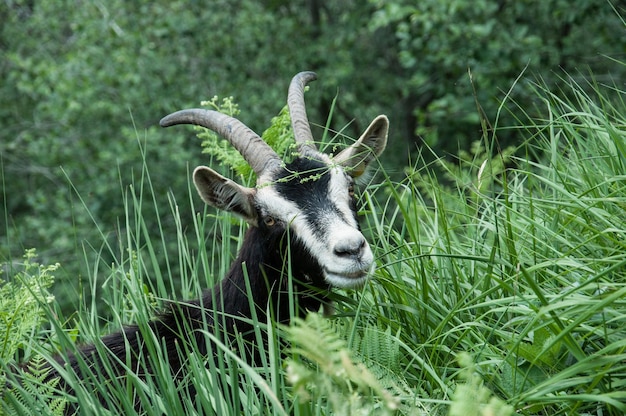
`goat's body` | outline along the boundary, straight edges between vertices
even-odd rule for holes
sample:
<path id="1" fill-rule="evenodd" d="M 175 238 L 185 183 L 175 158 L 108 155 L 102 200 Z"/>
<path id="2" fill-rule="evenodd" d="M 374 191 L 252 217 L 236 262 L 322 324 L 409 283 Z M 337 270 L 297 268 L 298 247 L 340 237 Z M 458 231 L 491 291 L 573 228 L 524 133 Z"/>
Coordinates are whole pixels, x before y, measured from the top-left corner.
<path id="1" fill-rule="evenodd" d="M 266 322 L 268 309 L 272 314 L 272 319 L 282 323 L 288 323 L 293 305 L 301 314 L 307 310 L 318 310 L 323 302 L 327 301 L 325 294 L 327 286 L 321 279 L 314 283 L 309 276 L 320 276 L 320 272 L 311 267 L 311 260 L 304 257 L 294 261 L 297 265 L 289 276 L 284 262 L 285 250 L 292 251 L 285 233 L 266 233 L 255 226 L 247 231 L 244 242 L 236 260 L 223 280 L 197 300 L 170 303 L 162 313 L 142 328 L 137 325 L 130 325 L 118 332 L 103 336 L 98 345 L 90 344 L 78 349 L 77 354 L 70 354 L 67 358 L 59 356 L 57 361 L 82 379 L 87 380 L 95 374 L 102 374 L 108 379 L 126 377 L 130 371 L 140 377 L 154 373 L 150 358 L 150 348 L 158 343 L 162 354 L 167 357 L 170 375 L 176 382 L 185 378 L 186 353 L 191 350 L 202 356 L 210 355 L 209 348 L 215 353 L 217 346 L 210 345 L 204 331 L 209 331 L 228 345 L 237 333 L 247 349 L 241 352 L 251 365 L 259 362 L 257 342 L 252 316 L 256 316 L 258 322 Z M 59 377 L 59 373 L 52 369 L 47 379 Z M 103 392 L 98 392 L 102 405 L 107 405 Z M 147 336 L 153 337 L 152 341 L 145 341 Z M 295 300 L 289 297 L 290 293 L 296 295 Z M 66 391 L 72 390 L 62 382 Z M 187 385 L 186 392 L 194 390 Z M 68 414 L 75 410 L 69 406 Z"/>

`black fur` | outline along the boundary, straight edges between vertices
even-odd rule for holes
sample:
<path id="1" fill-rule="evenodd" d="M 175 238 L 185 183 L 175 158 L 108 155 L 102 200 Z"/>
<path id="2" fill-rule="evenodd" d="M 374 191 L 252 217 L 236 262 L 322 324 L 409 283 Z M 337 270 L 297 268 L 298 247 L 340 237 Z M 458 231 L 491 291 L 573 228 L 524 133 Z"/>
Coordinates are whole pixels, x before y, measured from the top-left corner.
<path id="1" fill-rule="evenodd" d="M 284 168 L 275 178 L 277 192 L 286 199 L 295 203 L 306 217 L 308 222 L 312 225 L 312 230 L 320 239 L 327 230 L 327 226 L 320 221 L 320 213 L 332 212 L 345 220 L 344 215 L 328 197 L 331 177 L 328 166 L 323 162 L 308 158 L 298 158 Z M 353 197 L 350 206 L 355 217 L 357 209 L 355 201 Z"/>
<path id="2" fill-rule="evenodd" d="M 296 295 L 301 315 L 304 310 L 318 310 L 326 300 L 330 286 L 324 281 L 322 268 L 297 238 L 286 230 L 282 224 L 267 225 L 261 220 L 258 227 L 251 227 L 247 232 L 241 249 L 227 274 L 222 281 L 200 299 L 188 302 L 173 303 L 159 316 L 142 328 L 137 325 L 128 326 L 119 332 L 103 337 L 104 354 L 93 345 L 83 346 L 77 355 L 70 355 L 66 362 L 61 356 L 57 360 L 83 380 L 86 376 L 82 369 L 85 365 L 100 372 L 104 371 L 102 364 L 105 360 L 114 368 L 114 374 L 106 374 L 107 379 L 125 377 L 127 367 L 143 378 L 153 372 L 147 359 L 149 352 L 142 339 L 151 332 L 164 345 L 170 367 L 171 377 L 181 381 L 186 375 L 184 357 L 179 352 L 192 344 L 202 355 L 208 355 L 207 342 L 202 333 L 207 327 L 225 335 L 227 344 L 234 332 L 241 333 L 249 348 L 246 359 L 253 364 L 259 360 L 253 328 L 249 321 L 252 315 L 245 278 L 247 274 L 256 314 L 263 323 L 269 304 L 273 320 L 287 324 L 290 317 L 290 306 L 286 258 L 290 257 L 292 274 L 295 280 L 293 290 Z M 292 163 L 277 177 L 276 188 L 281 194 L 293 200 L 313 217 L 315 210 L 322 208 L 319 204 L 330 204 L 322 195 L 327 195 L 329 169 L 321 162 L 306 160 Z M 106 392 L 97 393 L 102 403 L 106 406 Z M 69 385 L 62 381 L 61 387 L 70 392 Z M 60 376 L 53 369 L 48 378 Z M 70 407 L 67 414 L 76 410 Z M 305 172 L 299 176 L 293 172 Z M 311 197 L 322 194 L 320 198 Z"/>

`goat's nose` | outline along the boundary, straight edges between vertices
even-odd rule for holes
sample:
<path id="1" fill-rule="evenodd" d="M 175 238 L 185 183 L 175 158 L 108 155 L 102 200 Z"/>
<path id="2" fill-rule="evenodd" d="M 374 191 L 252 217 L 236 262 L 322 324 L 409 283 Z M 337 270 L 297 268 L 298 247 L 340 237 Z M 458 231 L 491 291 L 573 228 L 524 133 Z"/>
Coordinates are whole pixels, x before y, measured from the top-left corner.
<path id="1" fill-rule="evenodd" d="M 356 258 L 360 257 L 366 245 L 366 239 L 362 236 L 342 240 L 336 244 L 333 250 L 334 254 L 339 257 L 348 258 Z"/>

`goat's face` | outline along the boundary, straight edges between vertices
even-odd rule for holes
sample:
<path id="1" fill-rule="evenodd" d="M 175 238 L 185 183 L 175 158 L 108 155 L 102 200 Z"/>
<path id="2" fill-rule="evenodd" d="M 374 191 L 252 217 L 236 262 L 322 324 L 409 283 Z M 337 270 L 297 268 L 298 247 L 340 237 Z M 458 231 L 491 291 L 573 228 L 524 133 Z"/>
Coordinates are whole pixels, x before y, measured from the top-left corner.
<path id="1" fill-rule="evenodd" d="M 372 252 L 361 232 L 357 221 L 356 202 L 354 194 L 354 180 L 340 166 L 335 166 L 326 157 L 317 159 L 299 158 L 276 173 L 272 185 L 258 190 L 256 199 L 259 215 L 263 221 L 284 228 L 289 228 L 289 232 L 299 244 L 297 246 L 305 250 L 317 264 L 317 268 L 326 282 L 339 287 L 351 287 L 360 286 L 365 280 L 372 267 L 374 259 Z"/>
<path id="2" fill-rule="evenodd" d="M 288 230 L 292 240 L 296 240 L 300 249 L 305 251 L 319 267 L 314 267 L 309 277 L 313 278 L 315 270 L 319 271 L 326 282 L 339 287 L 351 287 L 360 286 L 366 278 L 373 265 L 373 254 L 366 240 L 359 230 L 353 184 L 354 180 L 342 167 L 334 165 L 327 157 L 317 159 L 297 159 L 275 174 L 271 185 L 259 188 L 256 195 L 255 202 L 259 219 L 264 225 Z M 295 255 L 293 259 L 301 259 L 302 255 Z"/>
<path id="3" fill-rule="evenodd" d="M 304 105 L 304 86 L 316 77 L 312 72 L 302 72 L 293 78 L 289 88 L 288 102 L 295 138 L 300 156 L 286 165 L 263 140 L 237 119 L 209 110 L 183 110 L 161 119 L 161 125 L 194 124 L 210 128 L 226 138 L 243 156 L 257 174 L 257 186 L 253 188 L 244 187 L 220 175 L 208 167 L 200 166 L 194 172 L 194 184 L 205 203 L 243 217 L 251 226 L 258 227 L 267 237 L 286 234 L 289 238 L 281 240 L 293 242 L 298 252 L 292 258 L 292 267 L 319 285 L 321 277 L 326 283 L 339 287 L 354 287 L 362 285 L 373 267 L 373 254 L 357 223 L 353 183 L 386 147 L 389 120 L 384 116 L 378 116 L 355 143 L 335 156 L 324 155 L 315 148 Z M 300 264 L 293 263 L 298 259 L 306 259 Z"/>
<path id="4" fill-rule="evenodd" d="M 373 267 L 374 258 L 368 243 L 359 228 L 354 187 L 355 178 L 362 174 L 369 163 L 381 153 L 386 143 L 388 124 L 387 117 L 379 116 L 356 143 L 343 151 L 334 158 L 311 149 L 290 163 L 278 165 L 267 170 L 259 177 L 255 188 L 247 188 L 221 176 L 208 167 L 198 167 L 194 172 L 194 182 L 200 195 L 208 204 L 241 216 L 252 226 L 259 227 L 269 233 L 287 233 L 292 241 L 297 241 L 297 248 L 307 253 L 292 253 L 292 259 L 312 258 L 316 265 L 310 273 L 320 271 L 325 281 L 333 286 L 346 288 L 362 286 Z"/>

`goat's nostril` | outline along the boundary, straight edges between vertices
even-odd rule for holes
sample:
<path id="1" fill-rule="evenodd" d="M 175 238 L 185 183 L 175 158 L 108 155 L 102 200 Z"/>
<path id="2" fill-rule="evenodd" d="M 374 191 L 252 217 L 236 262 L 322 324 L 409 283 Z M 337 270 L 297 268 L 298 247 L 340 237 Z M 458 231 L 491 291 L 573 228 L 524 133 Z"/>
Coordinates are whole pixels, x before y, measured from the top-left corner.
<path id="1" fill-rule="evenodd" d="M 351 240 L 343 241 L 337 244 L 334 248 L 334 254 L 340 257 L 356 257 L 360 256 L 366 244 L 365 238 L 360 238 Z"/>

